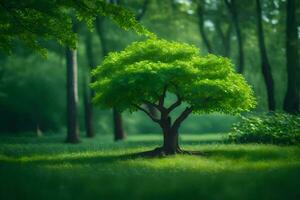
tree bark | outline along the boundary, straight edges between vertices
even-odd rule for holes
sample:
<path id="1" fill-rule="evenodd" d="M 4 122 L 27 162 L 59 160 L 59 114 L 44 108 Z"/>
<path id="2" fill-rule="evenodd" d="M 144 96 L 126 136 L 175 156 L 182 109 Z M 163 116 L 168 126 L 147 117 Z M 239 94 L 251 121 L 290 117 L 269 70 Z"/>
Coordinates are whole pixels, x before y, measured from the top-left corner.
<path id="1" fill-rule="evenodd" d="M 164 135 L 163 147 L 162 148 L 164 153 L 168 155 L 179 153 L 181 151 L 179 146 L 178 135 L 178 130 L 174 131 L 168 130 L 170 131 L 164 131 L 163 135 Z"/>
<path id="2" fill-rule="evenodd" d="M 263 28 L 262 21 L 262 13 L 261 9 L 260 0 L 256 0 L 257 23 L 258 34 L 258 38 L 259 48 L 261 60 L 261 66 L 263 75 L 267 90 L 268 103 L 268 107 L 269 111 L 274 111 L 276 107 L 275 103 L 274 90 L 274 84 L 273 77 L 271 72 L 271 68 L 267 54 L 266 48 L 265 45 Z"/>
<path id="3" fill-rule="evenodd" d="M 240 73 L 243 73 L 244 69 L 244 51 L 242 33 L 240 27 L 238 13 L 236 8 L 236 4 L 235 0 L 231 0 L 229 3 L 229 0 L 224 0 L 225 3 L 231 15 L 232 21 L 236 31 L 237 40 L 238 44 L 238 51 L 239 59 L 237 71 Z"/>
<path id="4" fill-rule="evenodd" d="M 297 33 L 297 23 L 296 16 L 297 0 L 287 0 L 286 5 L 286 43 L 287 77 L 288 75 L 287 90 L 285 95 L 284 104 L 284 110 L 289 113 L 294 114 L 299 113 L 299 89 L 300 81 L 298 80 L 300 75 L 298 49 L 298 45 L 299 43 Z"/>
<path id="5" fill-rule="evenodd" d="M 96 66 L 94 57 L 92 49 L 92 36 L 90 32 L 88 32 L 86 36 L 85 44 L 86 50 L 86 55 L 88 63 L 88 66 L 87 73 L 85 73 L 84 91 L 84 102 L 85 118 L 85 122 L 86 136 L 91 138 L 95 136 L 93 120 L 93 108 L 92 99 L 94 95 L 94 93 L 89 87 L 89 85 L 91 81 L 90 71 Z"/>
<path id="6" fill-rule="evenodd" d="M 157 118 L 151 114 L 148 110 L 138 105 L 133 105 L 138 109 L 142 111 L 149 116 L 152 121 L 159 124 L 163 132 L 164 139 L 163 146 L 152 151 L 148 152 L 152 156 L 163 155 L 167 155 L 179 153 L 189 153 L 191 152 L 182 151 L 179 146 L 178 137 L 178 131 L 182 122 L 192 113 L 193 107 L 186 107 L 184 111 L 174 120 L 173 125 L 171 118 L 170 113 L 179 106 L 181 105 L 181 98 L 177 93 L 177 100 L 173 104 L 168 107 L 164 107 L 164 103 L 166 96 L 167 90 L 167 86 L 165 86 L 162 93 L 159 97 L 158 104 L 152 102 L 146 101 L 143 103 L 153 105 L 160 113 L 160 118 Z"/>
<path id="7" fill-rule="evenodd" d="M 67 48 L 66 49 L 66 56 L 67 78 L 67 137 L 66 142 L 71 143 L 78 143 L 79 141 L 79 127 L 77 119 L 78 94 L 78 80 L 77 82 L 78 75 L 77 68 L 78 70 L 77 63 L 77 51 L 73 49 Z"/>
<path id="8" fill-rule="evenodd" d="M 122 121 L 122 117 L 120 113 L 114 108 L 113 109 L 113 114 L 114 130 L 114 139 L 115 141 L 122 140 L 126 138 L 126 135 L 124 131 Z"/>

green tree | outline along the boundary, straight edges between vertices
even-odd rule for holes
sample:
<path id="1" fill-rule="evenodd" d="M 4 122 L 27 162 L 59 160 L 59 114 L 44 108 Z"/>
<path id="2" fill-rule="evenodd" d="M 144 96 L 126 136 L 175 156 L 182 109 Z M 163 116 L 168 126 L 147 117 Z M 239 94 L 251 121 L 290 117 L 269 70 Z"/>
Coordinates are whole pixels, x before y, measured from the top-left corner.
<path id="1" fill-rule="evenodd" d="M 93 106 L 91 100 L 94 95 L 93 90 L 92 92 L 88 86 L 89 85 L 91 81 L 90 72 L 96 65 L 93 49 L 93 39 L 92 35 L 88 30 L 85 35 L 85 52 L 88 64 L 88 68 L 86 73 L 84 73 L 84 84 L 83 86 L 84 90 L 83 94 L 84 102 L 85 122 L 86 136 L 91 138 L 95 136 L 94 125 L 94 113 Z"/>
<path id="2" fill-rule="evenodd" d="M 73 30 L 73 13 L 79 21 L 85 22 L 92 29 L 95 18 L 99 15 L 107 17 L 111 19 L 118 25 L 127 30 L 131 29 L 140 34 L 152 34 L 137 22 L 133 13 L 122 7 L 109 3 L 105 0 L 97 0 L 93 1 L 85 0 L 66 0 L 60 1 L 38 0 L 26 0 L 22 1 L 14 0 L 0 0 L 0 18 L 1 22 L 0 29 L 0 50 L 4 50 L 6 52 L 11 52 L 13 49 L 13 45 L 15 40 L 21 41 L 28 46 L 41 52 L 46 53 L 40 40 L 48 40 L 53 39 L 62 44 L 66 44 L 74 48 L 76 45 L 76 35 Z"/>
<path id="3" fill-rule="evenodd" d="M 232 1 L 226 0 L 224 0 L 225 3 L 231 15 L 233 25 L 234 25 L 236 33 L 237 40 L 238 46 L 238 52 L 239 58 L 238 67 L 238 71 L 239 73 L 243 73 L 244 69 L 244 44 L 243 40 L 242 33 L 240 26 L 239 18 L 239 14 L 236 7 L 237 7 L 236 4 L 235 0 L 230 0 Z"/>
<path id="4" fill-rule="evenodd" d="M 288 0 L 286 3 L 286 15 L 287 13 L 286 22 L 286 48 L 287 70 L 288 79 L 287 84 L 287 89 L 286 93 L 283 107 L 285 111 L 290 113 L 294 113 L 294 114 L 299 112 L 299 93 L 300 95 L 299 86 L 300 82 L 299 81 L 300 68 L 299 63 L 299 40 L 297 30 L 297 24 L 296 11 L 300 4 L 295 0 Z"/>
<path id="5" fill-rule="evenodd" d="M 267 93 L 268 107 L 269 111 L 275 111 L 276 107 L 276 101 L 274 91 L 274 81 L 271 69 L 271 65 L 268 56 L 265 41 L 262 18 L 262 11 L 261 4 L 260 0 L 256 0 L 256 4 L 257 24 L 257 36 L 258 40 L 259 48 L 261 63 L 261 68 L 265 83 L 267 89 Z"/>
<path id="6" fill-rule="evenodd" d="M 164 140 L 163 146 L 154 151 L 160 154 L 169 154 L 182 153 L 178 141 L 178 131 L 181 124 L 191 113 L 199 114 L 204 113 L 218 112 L 227 113 L 237 113 L 251 109 L 256 105 L 251 87 L 247 84 L 242 75 L 235 72 L 232 64 L 229 59 L 212 55 L 201 57 L 198 48 L 184 43 L 171 42 L 161 39 L 152 39 L 140 42 L 135 42 L 121 52 L 110 53 L 105 59 L 102 64 L 92 72 L 96 79 L 92 86 L 96 93 L 94 98 L 94 102 L 105 108 L 110 108 L 114 107 L 121 111 L 128 110 L 132 112 L 139 110 L 143 111 L 155 122 L 159 124 L 163 132 Z M 148 104 L 153 106 L 158 110 L 160 114 L 159 118 L 153 117 L 149 111 L 142 106 Z M 179 105 L 184 105 L 184 110 L 176 119 L 172 120 L 170 115 Z M 174 94 L 178 99 L 173 104 L 167 105 L 165 101 L 167 94 Z"/>

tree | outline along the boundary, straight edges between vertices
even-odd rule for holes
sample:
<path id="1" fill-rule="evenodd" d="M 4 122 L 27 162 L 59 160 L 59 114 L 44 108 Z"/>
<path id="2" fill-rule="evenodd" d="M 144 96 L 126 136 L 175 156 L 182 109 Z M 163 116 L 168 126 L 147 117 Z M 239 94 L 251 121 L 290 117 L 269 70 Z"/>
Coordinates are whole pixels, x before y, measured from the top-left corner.
<path id="1" fill-rule="evenodd" d="M 227 18 L 229 18 L 227 9 L 225 13 L 222 2 L 217 1 L 208 3 L 203 0 L 196 0 L 196 11 L 198 19 L 198 25 L 201 37 L 206 48 L 209 53 L 221 54 L 226 57 L 229 57 L 231 52 L 231 38 L 232 26 L 231 17 L 228 21 Z M 208 20 L 212 23 L 216 33 L 216 38 L 221 41 L 220 43 L 221 49 L 217 47 L 214 40 L 213 36 L 211 36 L 211 40 L 214 41 L 212 44 L 209 39 L 208 35 L 213 35 L 212 33 L 208 34 L 205 30 L 205 21 Z"/>
<path id="2" fill-rule="evenodd" d="M 205 31 L 204 24 L 204 20 L 205 6 L 205 2 L 202 0 L 198 0 L 196 3 L 197 7 L 198 25 L 201 37 L 206 48 L 209 54 L 213 52 L 212 46 L 209 40 Z"/>
<path id="3" fill-rule="evenodd" d="M 46 55 L 45 49 L 40 40 L 49 40 L 53 39 L 57 41 L 61 44 L 67 45 L 72 47 L 76 47 L 76 35 L 73 31 L 73 15 L 70 14 L 70 11 L 74 11 L 77 19 L 86 23 L 91 28 L 95 19 L 99 15 L 110 18 L 121 27 L 126 30 L 133 30 L 140 34 L 150 35 L 152 34 L 136 21 L 134 14 L 126 9 L 117 5 L 111 4 L 103 0 L 88 1 L 84 0 L 57 1 L 39 0 L 26 0 L 22 1 L 14 0 L 0 0 L 0 18 L 1 22 L 0 29 L 0 50 L 10 53 L 13 49 L 13 42 L 17 39 L 26 45 Z"/>
<path id="4" fill-rule="evenodd" d="M 259 48 L 261 60 L 261 67 L 263 75 L 267 90 L 268 104 L 269 111 L 274 111 L 276 107 L 274 92 L 274 82 L 268 57 L 265 44 L 263 27 L 262 20 L 262 12 L 260 2 L 260 0 L 256 0 L 256 4 L 257 24 L 257 28 L 258 38 Z"/>
<path id="5" fill-rule="evenodd" d="M 121 113 L 119 113 L 114 107 L 112 110 L 113 114 L 113 118 L 114 134 L 114 140 L 116 141 L 125 139 L 126 135 L 126 134 L 123 128 L 123 123 Z M 102 54 L 103 58 L 107 55 L 109 51 L 107 46 L 107 42 L 104 35 L 103 18 L 98 17 L 96 21 L 96 28 L 101 44 Z"/>
<path id="6" fill-rule="evenodd" d="M 113 114 L 114 134 L 114 139 L 115 141 L 122 140 L 126 138 L 126 134 L 123 127 L 123 122 L 121 113 L 119 113 L 114 107 L 113 110 Z M 102 52 L 103 58 L 107 55 L 109 51 L 105 37 L 105 29 L 103 25 L 103 18 L 99 17 L 97 17 L 95 26 L 98 34 L 99 39 L 101 43 Z M 141 20 L 145 13 L 148 5 L 149 4 L 149 0 L 144 0 L 140 10 L 139 11 L 138 15 L 136 16 L 136 20 L 139 21 Z M 156 114 L 156 110 L 151 106 L 149 106 L 149 110 L 155 115 Z M 111 0 L 108 2 L 118 5 L 120 1 L 115 0 Z"/>
<path id="7" fill-rule="evenodd" d="M 247 84 L 242 75 L 235 73 L 233 66 L 229 59 L 212 55 L 201 57 L 198 48 L 184 43 L 171 42 L 161 39 L 152 38 L 141 42 L 135 42 L 125 49 L 124 51 L 111 53 L 106 57 L 102 64 L 93 71 L 93 75 L 97 80 L 91 85 L 96 94 L 93 100 L 96 104 L 108 108 L 114 107 L 121 111 L 128 110 L 132 112 L 139 110 L 144 112 L 156 123 L 161 127 L 164 137 L 164 142 L 162 147 L 154 151 L 159 154 L 170 154 L 183 153 L 179 146 L 178 136 L 180 125 L 192 112 L 196 114 L 216 112 L 231 113 L 237 113 L 248 110 L 255 106 L 255 101 L 251 87 Z M 153 117 L 149 111 L 142 106 L 148 104 L 153 106 L 158 110 L 160 114 L 159 118 Z M 171 113 L 181 105 L 185 106 L 183 112 L 174 120 L 171 119 Z M 172 94 L 176 96 L 178 100 L 169 106 L 165 104 L 165 99 L 168 94 Z"/>
<path id="8" fill-rule="evenodd" d="M 93 50 L 92 43 L 93 45 L 92 34 L 89 32 L 86 33 L 85 44 L 85 50 L 88 63 L 88 68 L 87 70 L 88 72 L 84 74 L 84 87 L 83 85 L 84 91 L 84 102 L 85 118 L 85 122 L 86 136 L 91 138 L 95 136 L 93 120 L 93 106 L 91 100 L 94 95 L 93 90 L 92 92 L 88 86 L 91 82 L 90 71 L 91 70 L 96 66 L 95 59 L 93 54 Z"/>
<path id="9" fill-rule="evenodd" d="M 287 70 L 288 80 L 287 89 L 284 102 L 284 111 L 291 113 L 299 113 L 299 86 L 300 82 L 298 81 L 300 72 L 298 51 L 298 47 L 299 43 L 298 40 L 297 25 L 296 14 L 297 4 L 296 0 L 287 0 L 286 5 L 286 50 Z"/>
<path id="10" fill-rule="evenodd" d="M 76 49 L 72 49 L 68 47 L 66 49 L 66 56 L 67 78 L 67 129 L 67 137 L 66 142 L 71 143 L 78 143 L 79 141 L 79 128 L 77 116 L 78 98 L 78 74 L 77 69 L 78 71 L 77 60 L 77 53 Z"/>
<path id="11" fill-rule="evenodd" d="M 238 45 L 239 60 L 238 65 L 238 71 L 239 73 L 243 73 L 244 69 L 244 51 L 242 33 L 240 27 L 239 21 L 239 17 L 236 6 L 236 1 L 234 0 L 224 0 L 225 3 L 231 15 L 233 25 L 234 25 L 236 33 Z"/>

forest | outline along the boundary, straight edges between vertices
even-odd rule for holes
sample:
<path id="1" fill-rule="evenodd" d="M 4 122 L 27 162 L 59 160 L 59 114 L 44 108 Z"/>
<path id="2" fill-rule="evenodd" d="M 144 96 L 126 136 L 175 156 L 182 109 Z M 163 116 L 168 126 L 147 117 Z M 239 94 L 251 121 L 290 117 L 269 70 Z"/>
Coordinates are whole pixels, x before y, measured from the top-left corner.
<path id="1" fill-rule="evenodd" d="M 0 0 L 0 199 L 6 200 L 15 199 L 126 199 L 247 199 L 300 199 L 300 117 L 299 113 L 300 91 L 300 1 L 296 0 L 22 0 Z"/>

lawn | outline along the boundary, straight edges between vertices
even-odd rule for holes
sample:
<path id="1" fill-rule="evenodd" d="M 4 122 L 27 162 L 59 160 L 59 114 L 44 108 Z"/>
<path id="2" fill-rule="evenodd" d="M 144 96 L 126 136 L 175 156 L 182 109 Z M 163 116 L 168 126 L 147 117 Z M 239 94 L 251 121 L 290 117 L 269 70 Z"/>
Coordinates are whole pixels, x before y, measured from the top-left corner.
<path id="1" fill-rule="evenodd" d="M 130 135 L 126 141 L 114 143 L 110 136 L 99 136 L 93 139 L 82 139 L 82 143 L 75 145 L 62 143 L 64 135 L 43 136 L 39 138 L 24 136 L 20 137 L 0 136 L 0 200 L 6 200 L 14 199 L 43 200 L 49 199 L 54 200 L 98 199 L 102 200 L 117 199 L 141 200 L 152 199 L 160 200 L 177 199 L 202 199 L 206 200 L 213 199 L 217 200 L 224 199 L 232 200 L 237 199 L 286 199 L 300 199 L 300 148 L 296 146 L 285 147 L 270 145 L 263 145 L 255 144 L 243 145 L 223 144 L 221 141 L 223 134 L 209 134 L 189 135 L 181 135 L 181 143 L 184 149 L 191 150 L 200 150 L 204 152 L 204 156 L 188 155 L 179 155 L 160 158 L 138 158 L 130 156 L 131 154 L 153 149 L 161 143 L 161 135 Z"/>

